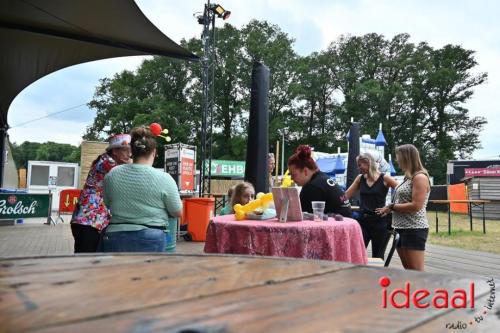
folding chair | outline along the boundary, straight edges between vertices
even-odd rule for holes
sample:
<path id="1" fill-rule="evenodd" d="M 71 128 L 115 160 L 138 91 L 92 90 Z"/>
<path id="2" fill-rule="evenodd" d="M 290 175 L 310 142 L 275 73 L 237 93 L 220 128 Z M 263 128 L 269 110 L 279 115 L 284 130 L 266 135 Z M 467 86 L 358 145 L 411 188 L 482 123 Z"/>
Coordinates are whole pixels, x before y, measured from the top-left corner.
<path id="1" fill-rule="evenodd" d="M 389 265 L 396 248 L 397 245 L 400 239 L 400 237 L 399 233 L 397 233 L 395 229 L 393 229 L 390 231 L 390 235 L 392 235 L 393 241 L 390 249 L 384 264 L 384 267 L 388 267 Z M 390 236 L 388 241 L 389 241 L 391 237 Z"/>

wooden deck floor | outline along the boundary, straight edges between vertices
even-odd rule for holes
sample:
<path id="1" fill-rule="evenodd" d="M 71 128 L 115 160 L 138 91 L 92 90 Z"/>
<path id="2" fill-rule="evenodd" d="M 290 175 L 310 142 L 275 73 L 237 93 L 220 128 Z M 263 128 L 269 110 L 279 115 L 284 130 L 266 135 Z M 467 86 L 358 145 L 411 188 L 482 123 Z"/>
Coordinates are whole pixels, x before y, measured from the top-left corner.
<path id="1" fill-rule="evenodd" d="M 445 274 L 456 276 L 481 277 L 492 277 L 500 281 L 500 255 L 484 252 L 465 250 L 442 246 L 427 244 L 425 258 L 425 271 L 430 273 Z M 389 267 L 403 269 L 402 262 L 395 251 Z M 368 251 L 369 257 L 371 254 L 370 245 Z"/>

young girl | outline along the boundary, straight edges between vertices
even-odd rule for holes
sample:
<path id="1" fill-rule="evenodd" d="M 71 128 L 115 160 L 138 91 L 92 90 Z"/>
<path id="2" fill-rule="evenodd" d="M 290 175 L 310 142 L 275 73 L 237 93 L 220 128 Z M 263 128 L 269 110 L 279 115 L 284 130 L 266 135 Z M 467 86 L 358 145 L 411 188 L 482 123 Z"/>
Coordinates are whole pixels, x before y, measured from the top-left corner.
<path id="1" fill-rule="evenodd" d="M 234 205 L 239 204 L 244 205 L 253 200 L 255 196 L 255 192 L 254 188 L 252 184 L 247 182 L 243 182 L 238 184 L 234 187 L 231 199 L 229 205 L 227 206 L 221 211 L 220 215 L 234 214 L 234 208 L 233 210 Z M 228 209 L 225 208 L 228 207 Z"/>

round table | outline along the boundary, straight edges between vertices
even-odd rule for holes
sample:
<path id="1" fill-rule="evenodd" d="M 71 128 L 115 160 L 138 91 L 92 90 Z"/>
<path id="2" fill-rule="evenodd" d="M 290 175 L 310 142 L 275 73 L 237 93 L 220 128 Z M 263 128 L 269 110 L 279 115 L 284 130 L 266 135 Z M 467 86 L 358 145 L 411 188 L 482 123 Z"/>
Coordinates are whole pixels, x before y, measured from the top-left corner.
<path id="1" fill-rule="evenodd" d="M 367 264 L 367 255 L 363 240 L 361 228 L 355 219 L 346 218 L 342 221 L 337 221 L 331 218 L 327 221 L 316 222 L 312 221 L 289 222 L 281 223 L 276 218 L 264 221 L 250 220 L 236 221 L 233 215 L 215 216 L 208 226 L 204 251 L 208 253 L 223 253 L 270 256 L 331 260 L 360 264 Z"/>

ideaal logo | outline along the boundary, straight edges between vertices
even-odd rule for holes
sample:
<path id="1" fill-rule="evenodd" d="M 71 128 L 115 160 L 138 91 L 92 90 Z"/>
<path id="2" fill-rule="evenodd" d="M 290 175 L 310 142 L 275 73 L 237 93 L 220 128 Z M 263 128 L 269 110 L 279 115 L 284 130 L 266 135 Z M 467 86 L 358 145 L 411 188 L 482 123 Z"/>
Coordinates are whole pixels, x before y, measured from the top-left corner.
<path id="1" fill-rule="evenodd" d="M 410 302 L 417 308 L 427 308 L 432 305 L 435 308 L 447 308 L 451 307 L 456 309 L 469 307 L 474 309 L 474 282 L 470 282 L 468 290 L 462 289 L 454 289 L 452 295 L 445 289 L 436 289 L 432 292 L 426 289 L 422 288 L 412 291 L 410 282 L 406 281 L 404 288 L 396 288 L 388 294 L 386 288 L 390 285 L 391 281 L 388 277 L 383 277 L 379 279 L 379 283 L 382 288 L 382 307 L 387 309 L 388 303 L 388 299 L 392 307 L 399 309 L 410 307 Z M 396 298 L 399 294 L 403 297 L 403 302 L 400 303 L 396 302 Z M 428 296 L 432 296 L 430 301 L 424 301 Z"/>
<path id="2" fill-rule="evenodd" d="M 489 278 L 487 282 L 490 288 L 489 296 L 482 308 L 480 312 L 475 315 L 473 319 L 466 320 L 465 322 L 459 321 L 455 323 L 446 323 L 445 328 L 452 330 L 461 329 L 465 329 L 469 326 L 471 326 L 474 324 L 478 324 L 482 322 L 486 317 L 488 313 L 492 310 L 495 302 L 495 282 L 493 278 Z"/>
<path id="3" fill-rule="evenodd" d="M 392 307 L 397 309 L 410 308 L 410 302 L 417 308 L 427 308 L 431 306 L 438 309 L 448 308 L 463 309 L 467 308 L 474 309 L 475 287 L 474 282 L 469 283 L 468 289 L 454 289 L 451 294 L 445 289 L 438 288 L 432 292 L 426 289 L 422 288 L 412 291 L 410 282 L 406 282 L 404 288 L 395 288 L 388 295 L 387 287 L 391 285 L 391 280 L 387 277 L 381 277 L 378 282 L 382 288 L 382 308 L 388 308 L 388 301 Z M 490 287 L 490 295 L 480 313 L 470 320 L 464 322 L 460 321 L 453 323 L 447 323 L 444 328 L 451 329 L 465 329 L 469 326 L 483 321 L 489 310 L 492 310 L 495 300 L 495 280 L 491 278 L 486 281 Z M 403 299 L 402 302 L 397 303 L 396 299 L 398 296 Z"/>

